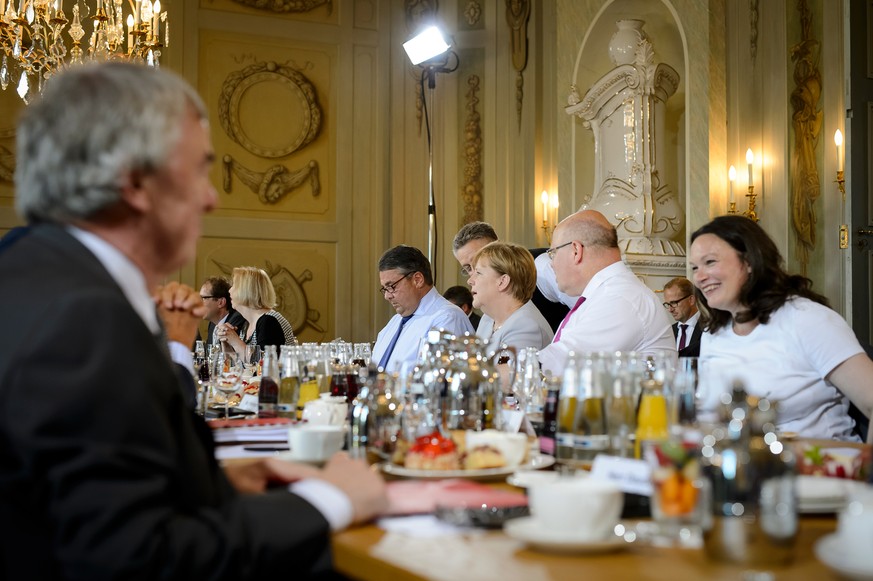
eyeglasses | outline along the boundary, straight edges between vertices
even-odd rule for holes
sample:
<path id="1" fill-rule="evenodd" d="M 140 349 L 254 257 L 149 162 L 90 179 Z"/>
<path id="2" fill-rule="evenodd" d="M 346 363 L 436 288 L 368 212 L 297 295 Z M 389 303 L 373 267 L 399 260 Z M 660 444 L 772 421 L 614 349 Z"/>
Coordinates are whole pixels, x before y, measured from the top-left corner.
<path id="1" fill-rule="evenodd" d="M 460 270 L 462 275 L 465 276 L 469 277 L 472 273 L 473 269 L 471 265 L 463 265 Z"/>
<path id="2" fill-rule="evenodd" d="M 213 299 L 222 298 L 217 296 L 211 295 L 200 295 L 200 297 L 202 300 Z"/>
<path id="3" fill-rule="evenodd" d="M 389 293 L 393 295 L 395 293 L 397 285 L 403 280 L 413 274 L 415 272 L 409 272 L 404 275 L 395 281 L 390 283 L 385 284 L 384 286 L 380 287 L 379 292 L 384 295 Z"/>
<path id="4" fill-rule="evenodd" d="M 667 301 L 662 303 L 664 307 L 670 309 L 675 308 L 683 301 L 691 296 L 693 296 L 690 294 L 679 299 L 672 301 Z"/>
<path id="5" fill-rule="evenodd" d="M 549 248 L 546 252 L 550 260 L 553 260 L 555 255 L 559 249 L 569 245 L 573 244 L 574 241 L 570 241 L 560 245 L 553 248 Z"/>

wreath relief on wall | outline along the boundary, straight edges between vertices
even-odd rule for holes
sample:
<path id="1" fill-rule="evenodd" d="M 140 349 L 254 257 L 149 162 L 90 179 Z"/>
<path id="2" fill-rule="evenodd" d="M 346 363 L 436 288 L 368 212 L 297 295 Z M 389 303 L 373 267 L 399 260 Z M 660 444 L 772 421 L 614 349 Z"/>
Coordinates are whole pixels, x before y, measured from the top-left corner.
<path id="1" fill-rule="evenodd" d="M 311 143 L 318 135 L 322 122 L 322 112 L 317 100 L 315 88 L 303 73 L 292 67 L 272 62 L 258 62 L 228 75 L 223 84 L 219 98 L 219 121 L 226 134 L 247 151 L 259 157 L 273 159 L 287 156 Z M 259 143 L 243 127 L 240 114 L 240 105 L 247 91 L 258 83 L 279 83 L 292 94 L 292 106 L 300 116 L 299 131 L 284 144 L 268 146 Z M 281 164 L 276 164 L 261 173 L 246 167 L 228 154 L 223 156 L 223 190 L 229 194 L 232 190 L 233 174 L 254 193 L 263 204 L 275 204 L 290 192 L 308 181 L 314 198 L 320 194 L 319 168 L 317 160 L 310 160 L 303 168 L 292 170 Z"/>

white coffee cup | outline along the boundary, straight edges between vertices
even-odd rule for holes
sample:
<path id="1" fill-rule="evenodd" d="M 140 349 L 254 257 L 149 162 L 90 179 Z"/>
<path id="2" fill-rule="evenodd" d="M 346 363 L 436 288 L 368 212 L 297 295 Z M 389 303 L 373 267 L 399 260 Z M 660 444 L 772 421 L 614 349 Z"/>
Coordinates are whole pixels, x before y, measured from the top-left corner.
<path id="1" fill-rule="evenodd" d="M 620 517 L 624 499 L 622 491 L 613 483 L 594 479 L 560 478 L 554 481 L 535 484 L 528 489 L 529 504 L 532 517 L 545 529 L 572 535 L 576 540 L 593 542 L 605 540 L 612 532 Z"/>
<path id="2" fill-rule="evenodd" d="M 851 483 L 856 485 L 850 494 L 849 499 L 844 509 L 838 514 L 838 533 L 841 543 L 846 549 L 846 554 L 860 556 L 864 555 L 869 556 L 873 551 L 873 487 L 857 483 Z"/>
<path id="3" fill-rule="evenodd" d="M 343 448 L 344 432 L 342 426 L 322 425 L 313 425 L 303 424 L 289 428 L 288 439 L 292 460 L 315 462 L 324 461 Z"/>

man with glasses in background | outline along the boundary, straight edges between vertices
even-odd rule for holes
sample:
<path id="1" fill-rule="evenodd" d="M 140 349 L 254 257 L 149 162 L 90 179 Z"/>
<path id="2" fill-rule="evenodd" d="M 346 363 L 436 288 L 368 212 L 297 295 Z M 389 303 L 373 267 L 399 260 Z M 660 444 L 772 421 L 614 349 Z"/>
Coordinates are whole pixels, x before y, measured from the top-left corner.
<path id="1" fill-rule="evenodd" d="M 555 230 L 552 240 L 553 244 L 546 254 L 551 259 L 559 290 L 569 295 L 581 295 L 560 326 L 551 344 L 540 351 L 539 357 L 543 370 L 558 375 L 563 373 L 569 351 L 580 353 L 602 351 L 635 351 L 645 355 L 676 354 L 675 342 L 670 330 L 670 321 L 654 292 L 644 285 L 622 261 L 616 230 L 599 211 L 585 210 L 573 214 L 562 221 Z"/>
<path id="2" fill-rule="evenodd" d="M 200 289 L 200 296 L 207 311 L 203 318 L 209 321 L 207 336 L 207 344 L 218 344 L 214 332 L 217 325 L 227 322 L 235 328 L 238 333 L 247 326 L 247 322 L 240 313 L 233 309 L 229 293 L 230 285 L 229 281 L 223 277 L 208 277 Z"/>
<path id="3" fill-rule="evenodd" d="M 386 251 L 379 260 L 378 267 L 381 286 L 379 290 L 397 313 L 379 333 L 372 354 L 372 360 L 386 370 L 393 371 L 400 365 L 414 362 L 417 358 L 421 341 L 431 328 L 441 328 L 457 335 L 474 332 L 468 317 L 461 309 L 440 295 L 434 287 L 430 263 L 420 250 L 406 245 L 400 245 Z"/>
<path id="4" fill-rule="evenodd" d="M 673 334 L 675 338 L 679 357 L 699 357 L 702 326 L 698 324 L 700 314 L 696 305 L 696 300 L 692 283 L 684 277 L 677 277 L 667 282 L 663 290 L 664 306 L 676 322 L 672 326 Z"/>

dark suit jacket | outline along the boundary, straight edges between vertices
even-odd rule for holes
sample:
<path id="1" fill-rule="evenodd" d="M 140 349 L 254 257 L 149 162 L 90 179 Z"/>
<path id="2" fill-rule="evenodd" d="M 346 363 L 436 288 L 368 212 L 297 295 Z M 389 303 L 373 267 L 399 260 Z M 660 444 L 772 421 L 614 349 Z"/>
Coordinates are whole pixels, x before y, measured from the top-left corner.
<path id="1" fill-rule="evenodd" d="M 229 311 L 226 322 L 230 324 L 236 328 L 238 333 L 246 329 L 248 323 L 239 312 L 232 308 Z M 207 339 L 206 344 L 209 345 L 213 343 L 215 326 L 215 323 L 210 321 L 208 325 Z"/>
<path id="2" fill-rule="evenodd" d="M 690 338 L 688 338 L 685 348 L 678 351 L 678 357 L 698 357 L 700 353 L 700 343 L 703 330 L 702 325 L 698 319 L 698 324 L 696 324 Z M 672 325 L 672 329 L 674 338 L 678 338 L 678 322 Z"/>
<path id="3" fill-rule="evenodd" d="M 237 495 L 214 459 L 209 428 L 188 409 L 172 366 L 164 350 L 97 259 L 62 228 L 42 224 L 0 254 L 0 300 L 10 306 L 8 322 L 17 333 L 3 333 L 0 344 L 0 579 L 219 579 L 280 578 L 329 564 L 328 523 L 312 505 L 282 489 L 265 495 Z"/>

